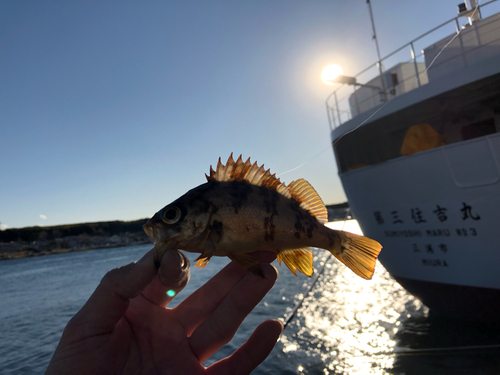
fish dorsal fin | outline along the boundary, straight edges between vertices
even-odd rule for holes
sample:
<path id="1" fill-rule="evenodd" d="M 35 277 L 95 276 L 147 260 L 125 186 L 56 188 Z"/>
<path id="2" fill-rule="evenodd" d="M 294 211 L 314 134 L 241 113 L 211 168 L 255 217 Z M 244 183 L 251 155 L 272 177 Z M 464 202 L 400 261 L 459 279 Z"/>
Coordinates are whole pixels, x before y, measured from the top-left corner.
<path id="1" fill-rule="evenodd" d="M 277 178 L 275 174 L 271 174 L 269 169 L 265 170 L 263 165 L 259 167 L 255 161 L 252 165 L 249 158 L 244 162 L 241 155 L 239 157 L 236 161 L 234 161 L 232 152 L 226 164 L 227 165 L 222 165 L 220 157 L 215 172 L 211 166 L 210 168 L 210 175 L 206 175 L 207 180 L 208 182 L 215 181 L 245 181 L 251 184 L 259 186 L 263 186 L 276 191 L 287 198 L 292 198 L 290 193 L 288 187 Z"/>
<path id="2" fill-rule="evenodd" d="M 320 223 L 324 223 L 328 222 L 328 215 L 327 210 L 322 200 L 318 194 L 312 186 L 305 179 L 300 179 L 291 182 L 288 186 L 292 199 L 300 203 L 300 207 L 307 211 L 317 219 Z"/>

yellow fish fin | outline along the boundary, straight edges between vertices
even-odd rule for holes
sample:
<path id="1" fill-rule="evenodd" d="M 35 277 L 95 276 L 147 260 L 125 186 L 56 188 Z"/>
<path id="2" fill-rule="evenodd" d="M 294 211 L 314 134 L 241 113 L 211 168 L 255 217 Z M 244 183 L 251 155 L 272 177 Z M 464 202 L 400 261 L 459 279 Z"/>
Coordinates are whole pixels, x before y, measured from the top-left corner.
<path id="1" fill-rule="evenodd" d="M 262 277 L 265 277 L 260 266 L 260 263 L 254 259 L 254 258 L 247 254 L 232 254 L 227 256 L 236 263 L 245 269 L 258 275 Z"/>
<path id="2" fill-rule="evenodd" d="M 341 249 L 339 254 L 331 251 L 334 256 L 348 267 L 359 276 L 365 279 L 371 279 L 373 275 L 377 257 L 383 247 L 376 241 L 366 237 L 347 232 L 341 232 Z"/>
<path id="3" fill-rule="evenodd" d="M 196 260 L 197 262 L 195 266 L 203 269 L 208 263 L 214 253 L 214 248 L 213 241 L 209 238 L 208 238 L 206 242 L 206 244 L 205 248 L 201 254 Z M 208 237 L 217 237 L 215 232 L 209 232 Z"/>
<path id="4" fill-rule="evenodd" d="M 327 210 L 322 200 L 314 188 L 310 184 L 309 182 L 303 179 L 299 179 L 291 182 L 288 186 L 293 200 L 299 203 L 301 208 L 305 209 L 307 211 L 316 218 L 319 222 L 324 223 L 328 222 L 328 215 Z"/>
<path id="5" fill-rule="evenodd" d="M 263 165 L 259 167 L 255 161 L 252 165 L 249 158 L 244 162 L 241 154 L 235 163 L 232 152 L 226 164 L 227 165 L 222 165 L 220 157 L 215 172 L 211 166 L 210 168 L 210 174 L 206 176 L 208 182 L 215 181 L 245 181 L 254 185 L 266 187 L 276 191 L 287 198 L 291 198 L 290 192 L 286 185 L 277 178 L 275 174 L 271 174 L 269 169 L 265 170 Z"/>
<path id="6" fill-rule="evenodd" d="M 307 247 L 303 248 L 283 250 L 277 254 L 277 258 L 281 266 L 282 259 L 285 264 L 296 277 L 297 275 L 296 270 L 301 272 L 310 277 L 314 273 L 313 264 L 313 252 L 308 248 Z"/>
<path id="7" fill-rule="evenodd" d="M 210 259 L 210 257 L 203 257 L 199 256 L 201 257 L 197 258 L 197 264 L 196 262 L 195 266 L 200 268 L 202 269 L 205 268 L 205 267 L 208 263 Z"/>

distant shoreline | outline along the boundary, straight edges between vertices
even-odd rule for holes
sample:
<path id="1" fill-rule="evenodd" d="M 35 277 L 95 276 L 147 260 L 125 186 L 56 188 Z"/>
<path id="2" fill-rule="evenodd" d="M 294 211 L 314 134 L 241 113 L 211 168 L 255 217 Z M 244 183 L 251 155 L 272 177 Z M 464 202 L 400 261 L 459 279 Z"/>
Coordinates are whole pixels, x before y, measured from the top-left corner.
<path id="1" fill-rule="evenodd" d="M 23 250 L 12 252 L 0 252 L 0 261 L 5 260 L 11 260 L 27 258 L 53 255 L 94 250 L 115 248 L 119 247 L 123 247 L 141 245 L 151 243 L 148 241 L 141 241 L 137 242 L 123 244 L 112 244 L 97 246 L 77 248 L 73 249 L 69 248 L 64 248 L 48 250 L 38 251 L 31 249 L 27 250 Z"/>
<path id="2" fill-rule="evenodd" d="M 149 239 L 142 227 L 149 219 L 142 219 L 134 221 L 114 221 L 61 225 L 49 227 L 32 227 L 7 229 L 0 232 L 0 260 L 18 259 L 22 258 L 65 253 L 143 244 L 148 243 Z"/>
<path id="3" fill-rule="evenodd" d="M 16 229 L 8 229 L 0 232 L 0 260 L 9 260 L 50 255 L 120 247 L 145 244 L 150 243 L 149 239 L 142 229 L 143 225 L 148 219 L 141 219 L 136 221 L 128 222 L 119 221 L 88 223 L 65 225 L 50 227 L 31 227 Z M 333 205 L 327 205 L 328 221 L 339 221 L 353 218 L 347 203 Z"/>

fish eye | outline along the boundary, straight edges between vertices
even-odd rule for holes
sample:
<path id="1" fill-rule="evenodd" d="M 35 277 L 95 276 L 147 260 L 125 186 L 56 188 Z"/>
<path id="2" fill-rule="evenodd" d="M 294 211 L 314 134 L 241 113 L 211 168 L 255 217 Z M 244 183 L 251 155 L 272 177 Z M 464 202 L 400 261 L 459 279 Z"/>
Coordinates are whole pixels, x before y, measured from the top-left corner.
<path id="1" fill-rule="evenodd" d="M 179 208 L 175 207 L 169 207 L 164 210 L 163 217 L 163 221 L 168 224 L 174 224 L 179 221 L 181 214 L 181 212 Z"/>

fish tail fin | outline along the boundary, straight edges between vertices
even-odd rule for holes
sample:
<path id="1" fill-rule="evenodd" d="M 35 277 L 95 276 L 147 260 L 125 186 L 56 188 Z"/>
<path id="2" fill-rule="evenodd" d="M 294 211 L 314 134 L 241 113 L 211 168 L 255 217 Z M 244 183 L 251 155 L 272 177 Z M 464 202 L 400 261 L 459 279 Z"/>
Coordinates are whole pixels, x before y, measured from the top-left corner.
<path id="1" fill-rule="evenodd" d="M 368 280 L 372 278 L 374 271 L 377 257 L 383 247 L 376 241 L 366 237 L 347 232 L 340 232 L 341 236 L 340 252 L 336 251 L 331 251 L 334 256 L 353 271 L 354 273 L 363 278 Z"/>
<path id="2" fill-rule="evenodd" d="M 277 254 L 277 258 L 280 265 L 282 260 L 285 264 L 296 277 L 297 275 L 296 270 L 301 272 L 310 277 L 311 277 L 314 271 L 313 266 L 313 255 L 312 251 L 308 248 L 301 248 L 297 249 L 290 249 L 281 251 Z"/>

